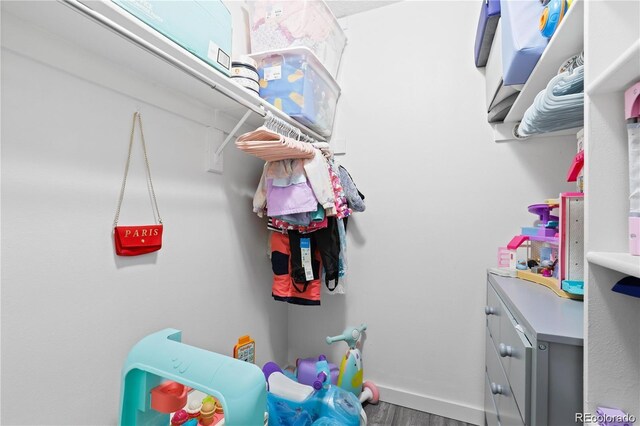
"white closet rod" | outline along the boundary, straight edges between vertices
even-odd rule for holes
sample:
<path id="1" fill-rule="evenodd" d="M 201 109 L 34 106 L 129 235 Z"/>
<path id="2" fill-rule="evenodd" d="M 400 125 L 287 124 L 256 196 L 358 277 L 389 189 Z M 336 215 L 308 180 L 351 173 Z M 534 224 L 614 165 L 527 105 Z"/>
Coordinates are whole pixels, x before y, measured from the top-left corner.
<path id="1" fill-rule="evenodd" d="M 282 120 L 271 113 L 271 111 L 267 111 L 265 118 L 265 127 L 271 127 L 275 130 L 279 130 L 283 133 L 287 133 L 287 136 L 293 137 L 294 134 L 298 139 L 304 142 L 314 143 L 318 142 L 315 139 L 300 131 L 299 127 L 292 126 L 287 122 Z"/>
<path id="2" fill-rule="evenodd" d="M 84 15 L 157 57 L 215 90 L 223 95 L 262 117 L 267 117 L 268 113 L 275 117 L 269 110 L 268 112 L 262 104 L 256 105 L 238 96 L 227 88 L 220 85 L 208 77 L 185 64 L 128 30 L 76 0 L 57 0 L 67 6 Z M 292 128 L 295 128 L 299 133 L 303 134 L 290 117 L 283 114 L 285 117 L 276 117 L 278 119 Z M 325 139 L 318 135 L 317 139 L 321 141 Z M 245 121 L 247 116 L 245 113 Z"/>

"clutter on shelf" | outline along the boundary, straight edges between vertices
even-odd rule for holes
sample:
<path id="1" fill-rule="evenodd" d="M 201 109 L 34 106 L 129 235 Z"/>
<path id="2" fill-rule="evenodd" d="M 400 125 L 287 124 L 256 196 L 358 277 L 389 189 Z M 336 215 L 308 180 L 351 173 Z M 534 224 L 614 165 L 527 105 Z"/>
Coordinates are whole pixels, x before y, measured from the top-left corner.
<path id="1" fill-rule="evenodd" d="M 475 63 L 477 67 L 484 67 L 487 63 L 494 39 L 497 29 L 498 23 L 500 19 L 500 0 L 487 0 L 482 3 L 476 34 L 475 45 Z"/>
<path id="2" fill-rule="evenodd" d="M 521 85 L 525 84 L 548 43 L 548 39 L 541 34 L 537 24 L 545 7 L 538 1 L 505 0 L 501 2 L 502 48 L 503 79 L 506 86 Z"/>
<path id="3" fill-rule="evenodd" d="M 502 54 L 502 24 L 498 22 L 495 35 L 485 70 L 486 98 L 486 104 L 488 115 L 488 122 L 492 123 L 505 121 L 504 120 L 518 96 L 520 92 L 513 87 L 504 85 L 503 77 Z"/>
<path id="4" fill-rule="evenodd" d="M 294 47 L 306 47 L 310 49 L 320 62 L 325 66 L 332 78 L 336 78 L 342 55 L 347 39 L 339 23 L 325 2 L 316 0 L 302 0 L 296 1 L 278 0 L 250 1 L 250 29 L 251 51 L 256 54 Z"/>
<path id="5" fill-rule="evenodd" d="M 231 65 L 232 29 L 231 13 L 221 0 L 176 2 L 170 1 L 152 1 L 141 2 L 122 0 L 112 0 L 117 4 L 143 22 L 181 46 L 228 77 Z"/>
<path id="6" fill-rule="evenodd" d="M 582 53 L 569 60 L 569 65 L 560 69 L 566 69 L 551 80 L 545 89 L 538 93 L 533 103 L 526 111 L 522 120 L 515 131 L 517 137 L 526 137 L 536 134 L 541 134 L 555 131 L 582 127 L 584 123 L 584 65 L 582 65 Z"/>
<path id="7" fill-rule="evenodd" d="M 300 47 L 272 51 L 260 54 L 251 55 L 258 62 L 259 88 L 261 97 L 299 122 L 309 127 L 324 136 L 329 136 L 332 130 L 336 107 L 340 93 L 340 87 L 308 48 Z"/>
<path id="8" fill-rule="evenodd" d="M 268 115 L 264 125 L 254 131 L 238 136 L 236 146 L 241 150 L 266 161 L 253 201 L 253 211 L 260 217 L 269 217 L 267 228 L 272 232 L 270 237 L 272 269 L 274 273 L 272 291 L 273 299 L 299 305 L 320 305 L 322 280 L 329 293 L 340 294 L 345 293 L 344 284 L 347 269 L 346 252 L 346 233 L 348 217 L 355 211 L 365 211 L 364 195 L 359 191 L 347 170 L 335 161 L 328 143 L 315 141 L 272 115 Z"/>
<path id="9" fill-rule="evenodd" d="M 240 85 L 255 95 L 259 97 L 259 78 L 257 66 L 257 62 L 249 56 L 242 55 L 237 57 L 234 57 L 230 74 L 232 80 Z"/>
<path id="10" fill-rule="evenodd" d="M 498 275 L 514 276 L 546 286 L 561 297 L 582 300 L 584 292 L 584 262 L 583 258 L 584 244 L 584 212 L 583 193 L 562 193 L 559 200 L 548 200 L 544 203 L 529 205 L 528 211 L 539 217 L 532 227 L 523 227 L 520 234 L 513 237 L 507 246 L 498 249 L 498 267 L 490 270 Z M 517 252 L 520 247 L 526 249 L 524 257 Z M 551 213 L 560 207 L 560 217 Z"/>
<path id="11" fill-rule="evenodd" d="M 539 28 L 542 35 L 547 38 L 551 38 L 560 24 L 568 9 L 571 1 L 563 0 L 554 0 L 548 1 L 544 8 L 539 20 Z"/>
<path id="12" fill-rule="evenodd" d="M 267 0 L 250 2 L 250 31 L 252 58 L 257 61 L 260 97 L 298 121 L 325 137 L 331 135 L 337 102 L 340 95 L 340 87 L 335 80 L 346 41 L 344 32 L 324 1 L 303 0 L 294 2 L 288 1 Z"/>

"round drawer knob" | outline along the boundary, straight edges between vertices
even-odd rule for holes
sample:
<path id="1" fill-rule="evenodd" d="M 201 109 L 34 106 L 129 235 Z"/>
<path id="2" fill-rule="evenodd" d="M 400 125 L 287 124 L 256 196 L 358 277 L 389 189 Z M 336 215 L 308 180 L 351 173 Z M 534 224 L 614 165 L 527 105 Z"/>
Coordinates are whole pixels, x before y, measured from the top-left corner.
<path id="1" fill-rule="evenodd" d="M 496 395 L 499 394 L 503 394 L 503 386 L 492 382 L 491 383 L 490 385 L 492 394 Z"/>
<path id="2" fill-rule="evenodd" d="M 485 306 L 485 313 L 487 316 L 490 315 L 495 315 L 496 313 L 495 307 Z"/>
<path id="3" fill-rule="evenodd" d="M 499 353 L 501 357 L 510 357 L 513 355 L 513 351 L 512 347 L 504 344 L 505 343 L 500 343 L 499 348 Z"/>

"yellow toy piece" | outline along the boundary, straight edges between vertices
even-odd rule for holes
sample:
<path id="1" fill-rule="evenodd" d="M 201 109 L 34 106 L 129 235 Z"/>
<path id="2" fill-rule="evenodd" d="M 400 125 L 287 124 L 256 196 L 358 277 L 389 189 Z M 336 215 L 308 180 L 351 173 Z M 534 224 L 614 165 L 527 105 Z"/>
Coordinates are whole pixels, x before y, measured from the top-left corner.
<path id="1" fill-rule="evenodd" d="M 240 337 L 237 344 L 234 347 L 233 353 L 233 357 L 237 359 L 255 364 L 255 340 L 251 339 L 249 335 L 245 335 Z"/>
<path id="2" fill-rule="evenodd" d="M 551 290 L 557 295 L 561 297 L 570 299 L 579 300 L 583 300 L 583 296 L 574 294 L 568 293 L 561 289 L 558 279 L 551 277 L 545 277 L 539 274 L 534 273 L 529 271 L 518 270 L 516 274 L 518 278 L 545 286 Z"/>

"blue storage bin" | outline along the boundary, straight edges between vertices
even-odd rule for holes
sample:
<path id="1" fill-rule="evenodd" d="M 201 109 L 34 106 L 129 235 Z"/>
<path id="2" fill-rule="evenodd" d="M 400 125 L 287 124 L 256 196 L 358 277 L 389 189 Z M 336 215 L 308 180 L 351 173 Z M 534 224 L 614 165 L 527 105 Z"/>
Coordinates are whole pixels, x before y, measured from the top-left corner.
<path id="1" fill-rule="evenodd" d="M 482 0 L 480 15 L 476 34 L 475 47 L 475 63 L 477 67 L 484 67 L 487 63 L 488 58 L 490 53 L 497 26 L 501 15 L 500 0 Z"/>
<path id="2" fill-rule="evenodd" d="M 232 38 L 231 14 L 221 0 L 196 1 L 192 0 L 169 1 L 155 0 L 114 0 L 112 1 L 145 23 L 226 75 L 230 74 Z"/>
<path id="3" fill-rule="evenodd" d="M 539 28 L 539 19 L 545 7 L 538 0 L 505 0 L 501 1 L 502 43 L 503 82 L 505 86 L 525 84 L 548 43 L 548 39 L 541 35 Z"/>
<path id="4" fill-rule="evenodd" d="M 268 52 L 251 56 L 258 62 L 258 69 L 260 80 L 260 96 L 268 102 L 287 114 L 297 121 L 309 127 L 324 136 L 330 136 L 332 129 L 336 107 L 340 92 L 339 86 L 309 48 L 301 47 Z"/>

